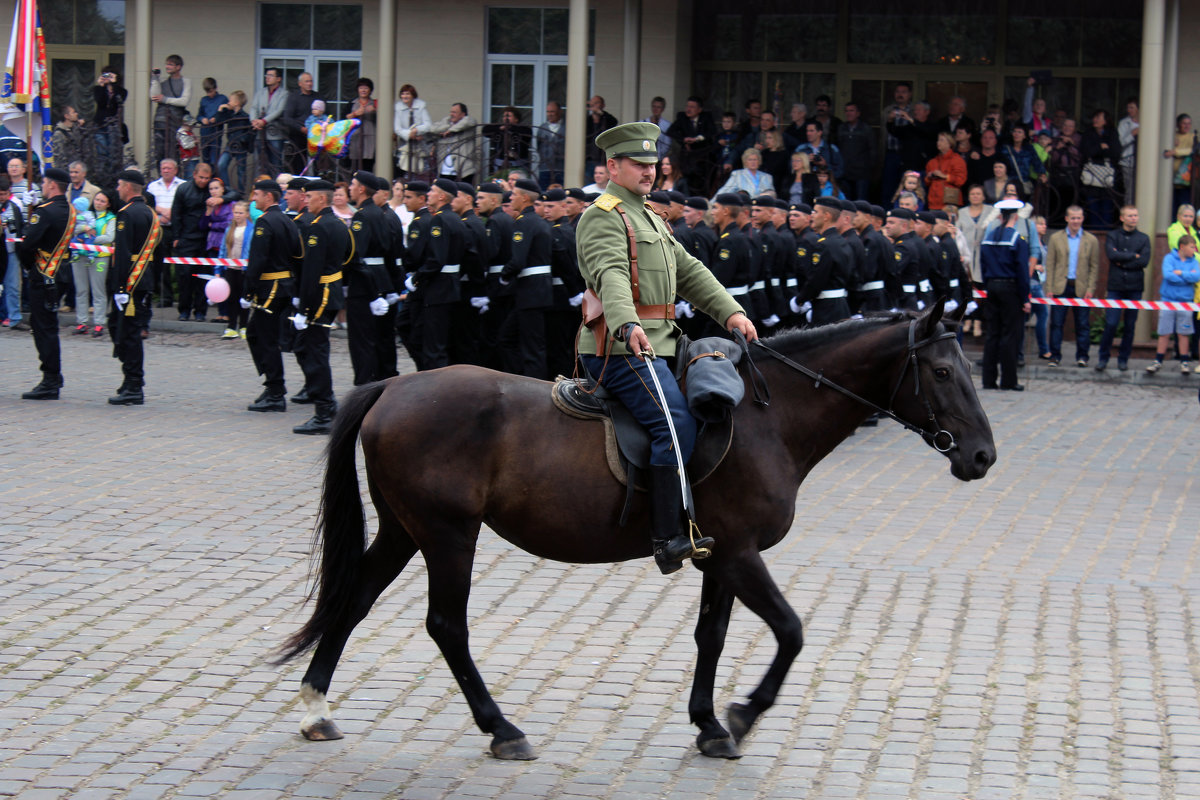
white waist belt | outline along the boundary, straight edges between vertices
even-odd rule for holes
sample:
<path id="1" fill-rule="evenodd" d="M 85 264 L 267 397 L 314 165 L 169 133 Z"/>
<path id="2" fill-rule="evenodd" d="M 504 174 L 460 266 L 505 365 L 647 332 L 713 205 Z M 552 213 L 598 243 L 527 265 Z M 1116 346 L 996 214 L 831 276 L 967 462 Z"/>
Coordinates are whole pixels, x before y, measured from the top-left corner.
<path id="1" fill-rule="evenodd" d="M 522 278 L 536 275 L 551 274 L 551 267 L 548 265 L 543 265 L 541 266 L 527 267 L 519 272 L 517 276 L 518 278 Z"/>
<path id="2" fill-rule="evenodd" d="M 445 265 L 441 268 L 440 272 L 444 274 L 455 274 L 459 273 L 461 265 L 457 264 L 453 264 L 451 265 Z"/>
<path id="3" fill-rule="evenodd" d="M 798 278 L 788 278 L 785 285 L 788 287 L 798 287 Z"/>
<path id="4" fill-rule="evenodd" d="M 368 265 L 383 265 L 385 260 L 381 257 L 365 257 L 361 259 L 363 264 Z"/>
<path id="5" fill-rule="evenodd" d="M 504 270 L 504 265 L 493 265 L 488 267 L 488 274 L 493 275 L 499 275 Z"/>
<path id="6" fill-rule="evenodd" d="M 951 279 L 949 282 L 949 286 L 953 288 L 959 287 L 960 283 L 959 279 Z"/>
<path id="7" fill-rule="evenodd" d="M 862 284 L 858 287 L 858 291 L 866 291 L 881 290 L 885 288 L 885 282 L 880 280 L 881 281 L 874 281 Z"/>
<path id="8" fill-rule="evenodd" d="M 753 291 L 765 290 L 766 286 L 766 281 L 758 281 L 750 286 L 750 290 Z"/>
<path id="9" fill-rule="evenodd" d="M 906 293 L 915 293 L 917 289 L 917 285 L 902 285 L 902 290 Z"/>
<path id="10" fill-rule="evenodd" d="M 744 285 L 740 286 L 727 288 L 727 292 L 732 296 L 738 296 L 747 294 L 750 290 L 749 286 Z"/>
<path id="11" fill-rule="evenodd" d="M 563 279 L 555 277 L 556 278 L 552 278 L 552 285 L 559 286 L 564 285 Z"/>
<path id="12" fill-rule="evenodd" d="M 770 281 L 771 286 L 778 287 L 782 284 L 779 278 L 772 278 Z"/>
<path id="13" fill-rule="evenodd" d="M 843 298 L 847 297 L 847 289 L 834 289 L 832 290 L 827 290 L 823 291 L 819 294 L 817 299 L 823 300 Z"/>
<path id="14" fill-rule="evenodd" d="M 932 286 L 929 280 L 922 280 L 919 284 L 920 290 L 927 293 L 932 291 Z"/>

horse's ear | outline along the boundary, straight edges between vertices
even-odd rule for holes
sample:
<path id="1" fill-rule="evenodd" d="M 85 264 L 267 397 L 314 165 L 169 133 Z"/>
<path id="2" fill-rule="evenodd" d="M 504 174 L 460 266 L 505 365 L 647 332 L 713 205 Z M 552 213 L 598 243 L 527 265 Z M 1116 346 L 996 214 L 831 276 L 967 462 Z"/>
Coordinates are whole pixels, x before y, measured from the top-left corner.
<path id="1" fill-rule="evenodd" d="M 925 337 L 932 336 L 943 315 L 945 302 L 945 298 L 941 297 L 929 308 L 923 327 Z"/>

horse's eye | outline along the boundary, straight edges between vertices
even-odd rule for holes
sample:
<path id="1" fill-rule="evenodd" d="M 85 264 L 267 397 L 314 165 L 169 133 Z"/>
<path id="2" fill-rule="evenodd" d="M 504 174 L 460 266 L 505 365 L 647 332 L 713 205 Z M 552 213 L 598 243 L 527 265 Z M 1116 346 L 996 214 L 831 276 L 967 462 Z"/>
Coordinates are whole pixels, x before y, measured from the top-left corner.
<path id="1" fill-rule="evenodd" d="M 939 380 L 945 380 L 949 378 L 951 373 L 949 368 L 945 367 L 939 367 L 934 370 L 936 378 Z"/>

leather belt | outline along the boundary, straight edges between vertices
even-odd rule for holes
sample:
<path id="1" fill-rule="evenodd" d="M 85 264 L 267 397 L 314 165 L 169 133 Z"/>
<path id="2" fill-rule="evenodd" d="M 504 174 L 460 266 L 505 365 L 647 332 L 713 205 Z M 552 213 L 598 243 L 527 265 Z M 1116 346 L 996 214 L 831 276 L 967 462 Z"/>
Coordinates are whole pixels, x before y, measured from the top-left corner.
<path id="1" fill-rule="evenodd" d="M 550 274 L 551 272 L 551 266 L 547 265 L 528 267 L 521 270 L 517 275 L 518 278 L 528 277 L 537 275 Z"/>
<path id="2" fill-rule="evenodd" d="M 860 284 L 857 291 L 868 291 L 881 290 L 885 288 L 885 283 L 881 280 Z"/>
<path id="3" fill-rule="evenodd" d="M 362 263 L 366 265 L 382 265 L 385 263 L 385 259 L 382 257 L 365 257 L 361 259 Z"/>
<path id="4" fill-rule="evenodd" d="M 674 304 L 659 305 L 649 305 L 635 304 L 635 311 L 639 319 L 675 319 L 675 308 Z"/>
<path id="5" fill-rule="evenodd" d="M 750 286 L 750 291 L 756 291 L 765 290 L 766 286 L 766 281 L 758 281 Z"/>
<path id="6" fill-rule="evenodd" d="M 290 271 L 277 271 L 279 272 L 264 273 L 257 279 L 267 281 L 290 279 L 292 276 Z"/>
<path id="7" fill-rule="evenodd" d="M 319 284 L 329 284 L 341 280 L 343 276 L 342 272 L 340 271 L 330 275 L 322 275 L 319 279 Z"/>
<path id="8" fill-rule="evenodd" d="M 824 300 L 843 298 L 847 297 L 847 289 L 833 289 L 823 291 L 818 295 L 817 299 Z"/>

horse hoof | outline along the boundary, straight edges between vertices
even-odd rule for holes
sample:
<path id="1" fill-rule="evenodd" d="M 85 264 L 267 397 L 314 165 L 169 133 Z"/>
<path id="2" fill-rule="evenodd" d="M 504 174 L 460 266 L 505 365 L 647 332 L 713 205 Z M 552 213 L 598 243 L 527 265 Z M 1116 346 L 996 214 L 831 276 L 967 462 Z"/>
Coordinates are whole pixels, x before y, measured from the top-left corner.
<path id="1" fill-rule="evenodd" d="M 732 703 L 728 707 L 727 712 L 729 727 L 734 741 L 739 744 L 750 731 L 757 719 L 757 714 L 744 704 Z"/>
<path id="2" fill-rule="evenodd" d="M 743 757 L 731 735 L 726 737 L 704 740 L 697 739 L 697 744 L 701 754 L 713 758 L 738 759 Z"/>
<path id="3" fill-rule="evenodd" d="M 343 739 L 344 735 L 333 721 L 329 719 L 325 719 L 302 731 L 303 736 L 310 741 L 325 741 Z"/>
<path id="4" fill-rule="evenodd" d="M 505 760 L 518 760 L 527 761 L 534 760 L 538 757 L 535 751 L 524 736 L 516 739 L 505 740 L 493 739 L 490 750 L 494 758 Z"/>

